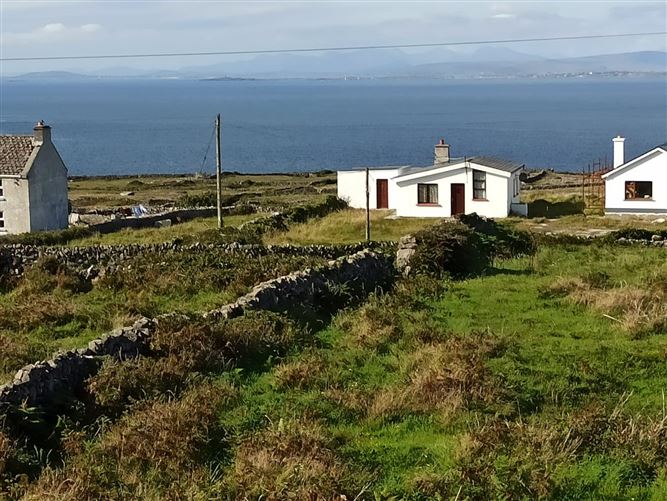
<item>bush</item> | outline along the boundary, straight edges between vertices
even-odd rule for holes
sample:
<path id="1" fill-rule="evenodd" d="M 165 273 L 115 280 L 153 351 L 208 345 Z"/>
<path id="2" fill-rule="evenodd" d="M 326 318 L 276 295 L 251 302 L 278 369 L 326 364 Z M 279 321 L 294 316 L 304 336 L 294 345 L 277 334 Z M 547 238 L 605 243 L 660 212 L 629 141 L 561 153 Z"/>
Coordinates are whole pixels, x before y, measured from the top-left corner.
<path id="1" fill-rule="evenodd" d="M 456 223 L 444 221 L 415 234 L 418 244 L 410 261 L 411 269 L 417 273 L 424 273 L 439 277 L 450 275 L 454 278 L 461 278 L 482 273 L 491 265 L 491 257 L 486 244 L 482 239 L 480 235 L 466 226 Z"/>
<path id="2" fill-rule="evenodd" d="M 217 207 L 217 196 L 216 192 L 209 192 L 194 194 L 186 194 L 180 197 L 176 202 L 176 207 L 187 208 Z M 234 205 L 241 199 L 242 195 L 223 195 L 221 201 L 223 207 Z"/>
<path id="3" fill-rule="evenodd" d="M 476 214 L 458 216 L 458 222 L 442 221 L 417 233 L 415 237 L 418 245 L 410 263 L 411 268 L 418 273 L 425 273 L 440 277 L 448 275 L 454 278 L 462 278 L 479 274 L 489 268 L 495 258 L 509 258 L 534 255 L 537 247 L 530 233 L 511 229 L 501 225 L 490 219 L 480 217 Z"/>
<path id="4" fill-rule="evenodd" d="M 93 229 L 83 226 L 75 226 L 70 228 L 61 230 L 25 233 L 14 235 L 7 235 L 0 237 L 0 245 L 18 244 L 44 246 L 63 245 L 73 240 L 94 236 L 95 232 Z"/>

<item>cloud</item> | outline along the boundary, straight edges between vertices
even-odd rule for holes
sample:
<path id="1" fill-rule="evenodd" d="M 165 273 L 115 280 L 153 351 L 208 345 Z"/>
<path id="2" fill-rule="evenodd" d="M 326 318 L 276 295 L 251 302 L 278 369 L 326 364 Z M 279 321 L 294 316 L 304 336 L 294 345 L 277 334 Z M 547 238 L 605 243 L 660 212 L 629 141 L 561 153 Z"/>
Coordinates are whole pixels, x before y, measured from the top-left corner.
<path id="1" fill-rule="evenodd" d="M 514 19 L 518 16 L 516 14 L 510 13 L 500 13 L 492 16 L 492 18 L 497 19 Z"/>
<path id="2" fill-rule="evenodd" d="M 47 33 L 55 33 L 64 32 L 66 29 L 65 25 L 61 23 L 49 23 L 40 28 L 40 31 Z"/>
<path id="3" fill-rule="evenodd" d="M 101 30 L 102 26 L 98 24 L 92 23 L 88 24 L 85 24 L 81 26 L 80 25 L 80 30 L 87 33 L 93 33 Z"/>

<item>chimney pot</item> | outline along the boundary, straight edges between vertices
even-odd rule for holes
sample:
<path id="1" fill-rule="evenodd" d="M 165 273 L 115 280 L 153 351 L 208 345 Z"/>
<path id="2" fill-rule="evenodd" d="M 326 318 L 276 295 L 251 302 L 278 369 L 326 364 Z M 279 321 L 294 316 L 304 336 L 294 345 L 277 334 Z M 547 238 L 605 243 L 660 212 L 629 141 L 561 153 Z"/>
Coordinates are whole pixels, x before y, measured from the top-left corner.
<path id="1" fill-rule="evenodd" d="M 613 140 L 613 169 L 625 163 L 624 158 L 624 144 L 625 138 L 619 135 L 617 135 Z"/>
<path id="2" fill-rule="evenodd" d="M 45 124 L 44 120 L 39 120 L 36 124 L 33 130 L 34 133 L 33 138 L 33 142 L 36 144 L 42 144 L 45 142 L 50 142 L 51 138 L 51 127 Z"/>

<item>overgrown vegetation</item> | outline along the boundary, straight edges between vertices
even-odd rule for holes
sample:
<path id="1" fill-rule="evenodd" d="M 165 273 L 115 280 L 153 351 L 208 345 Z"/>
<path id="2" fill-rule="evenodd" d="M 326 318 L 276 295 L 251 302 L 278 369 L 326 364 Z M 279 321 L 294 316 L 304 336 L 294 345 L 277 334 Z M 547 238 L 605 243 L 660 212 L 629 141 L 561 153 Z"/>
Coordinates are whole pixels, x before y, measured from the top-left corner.
<path id="1" fill-rule="evenodd" d="M 466 218 L 453 226 L 444 223 L 420 236 L 440 266 L 402 279 L 391 292 L 372 294 L 364 304 L 341 311 L 326 327 L 313 333 L 281 315 L 256 314 L 221 322 L 166 322 L 159 326 L 149 356 L 121 364 L 107 362 L 100 373 L 88 382 L 89 399 L 60 419 L 49 447 L 21 441 L 20 436 L 0 429 L 0 477 L 9 496 L 33 499 L 408 499 L 662 499 L 667 493 L 667 436 L 663 389 L 666 384 L 664 302 L 667 250 L 663 248 L 545 243 L 538 250 L 530 237 L 478 218 Z M 137 264 L 139 279 L 120 273 L 93 286 L 90 292 L 74 292 L 87 287 L 53 264 L 43 263 L 27 286 L 32 297 L 52 288 L 71 295 L 92 293 L 102 283 L 121 292 L 152 281 L 159 295 L 177 286 Z M 197 260 L 182 271 L 195 288 L 219 278 L 224 288 L 237 277 L 212 273 L 205 279 L 194 271 Z M 637 297 L 641 316 L 630 306 Z M 21 482 L 19 475 L 28 472 L 31 482 Z M 241 261 L 236 266 L 251 267 L 255 264 Z M 183 289 L 189 298 L 195 289 Z"/>
<path id="2" fill-rule="evenodd" d="M 104 274 L 93 282 L 64 267 L 53 258 L 42 259 L 11 288 L 0 296 L 0 371 L 5 380 L 11 373 L 24 365 L 49 356 L 58 349 L 80 346 L 110 329 L 127 325 L 140 316 L 154 317 L 159 314 L 174 311 L 189 313 L 206 311 L 230 302 L 246 292 L 257 283 L 307 267 L 322 264 L 326 261 L 317 257 L 269 255 L 256 258 L 246 257 L 240 254 L 222 254 L 213 251 L 192 253 L 180 252 L 150 253 L 127 260 L 117 269 Z"/>
<path id="3" fill-rule="evenodd" d="M 500 225 L 494 221 L 472 214 L 460 216 L 457 222 L 444 220 L 415 234 L 417 247 L 410 264 L 411 268 L 418 273 L 429 273 L 439 276 L 450 275 L 456 278 L 480 274 L 489 268 L 495 259 L 534 255 L 537 246 L 529 233 L 513 229 Z"/>

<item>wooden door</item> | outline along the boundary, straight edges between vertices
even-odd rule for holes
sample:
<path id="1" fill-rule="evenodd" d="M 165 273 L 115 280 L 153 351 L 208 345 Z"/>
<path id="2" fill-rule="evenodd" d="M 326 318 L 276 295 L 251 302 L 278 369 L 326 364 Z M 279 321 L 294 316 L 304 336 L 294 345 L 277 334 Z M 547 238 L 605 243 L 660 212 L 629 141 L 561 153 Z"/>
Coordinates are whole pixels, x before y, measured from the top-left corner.
<path id="1" fill-rule="evenodd" d="M 465 185 L 458 183 L 452 183 L 451 186 L 451 214 L 452 216 L 466 213 L 465 212 Z"/>
<path id="2" fill-rule="evenodd" d="M 388 179 L 377 179 L 376 184 L 376 209 L 389 209 L 388 198 Z"/>

